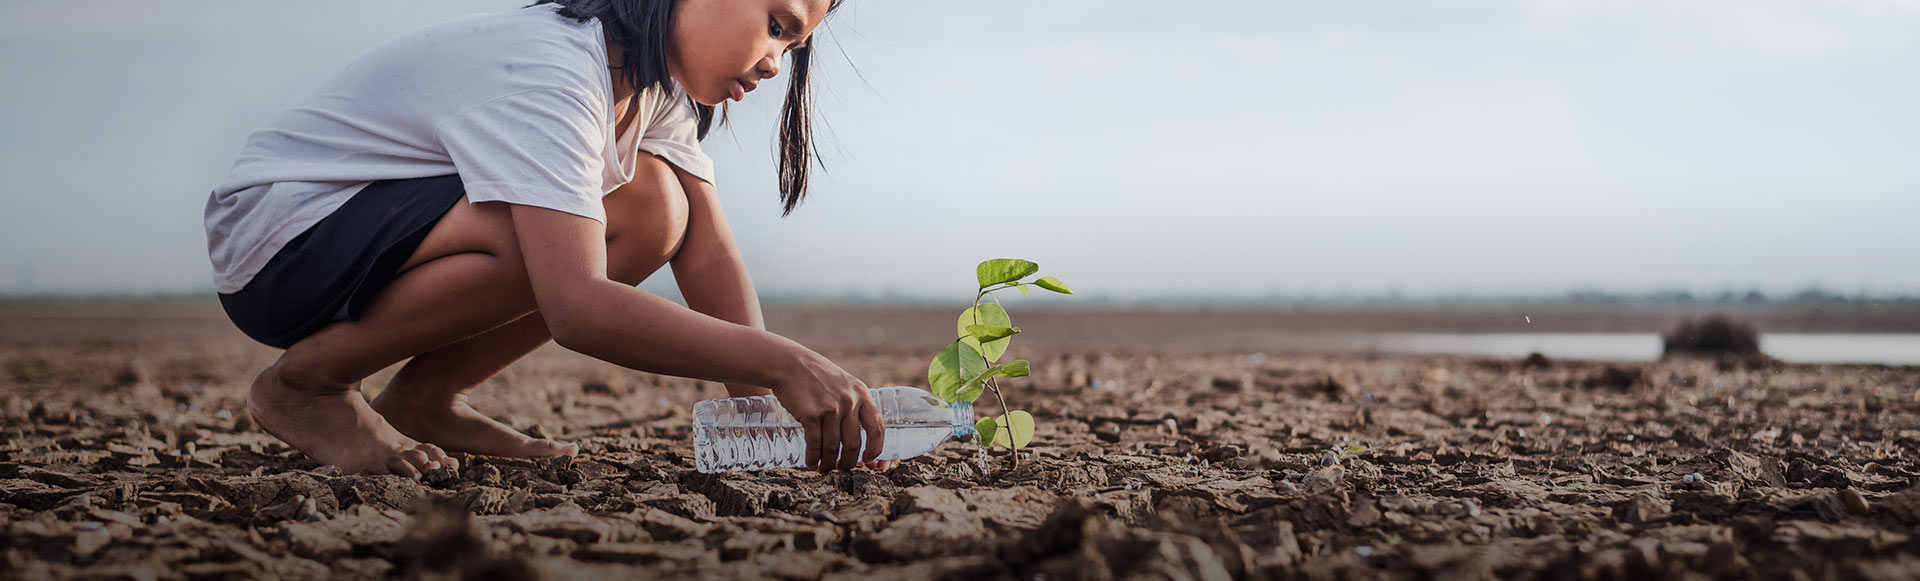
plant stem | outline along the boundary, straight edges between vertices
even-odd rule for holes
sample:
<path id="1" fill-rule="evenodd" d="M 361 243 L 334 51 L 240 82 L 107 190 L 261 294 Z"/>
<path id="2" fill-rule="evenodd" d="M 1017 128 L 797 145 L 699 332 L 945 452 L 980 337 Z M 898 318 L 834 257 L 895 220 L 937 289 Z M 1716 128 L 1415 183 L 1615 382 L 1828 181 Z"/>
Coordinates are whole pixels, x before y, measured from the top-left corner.
<path id="1" fill-rule="evenodd" d="M 993 378 L 989 378 L 987 382 L 990 390 L 995 394 L 1003 410 L 1002 417 L 1009 419 L 1007 428 L 1009 431 L 1009 443 L 1013 443 L 1013 436 L 1011 431 L 1010 412 L 1010 408 L 1006 402 L 1002 393 L 997 387 L 997 383 Z M 1017 469 L 1019 465 L 1020 454 L 1017 447 L 1010 446 L 1011 460 L 1011 468 Z"/>
<path id="2" fill-rule="evenodd" d="M 997 385 L 995 378 L 989 377 L 985 383 L 986 387 L 993 392 L 1000 404 L 1002 409 L 1001 417 L 1009 420 L 1009 425 L 1002 429 L 1011 429 L 1010 418 L 1010 409 Z M 980 324 L 979 311 L 980 300 L 996 289 L 982 288 L 976 295 L 972 309 L 975 325 Z M 1013 440 L 1011 431 L 1008 431 L 1011 457 L 1011 468 L 1018 469 L 1020 456 L 1018 448 L 1011 445 Z M 985 344 L 981 342 L 981 355 L 984 365 L 991 367 L 992 363 L 984 354 Z M 1003 285 L 998 288 L 1006 288 L 1010 285 Z"/>

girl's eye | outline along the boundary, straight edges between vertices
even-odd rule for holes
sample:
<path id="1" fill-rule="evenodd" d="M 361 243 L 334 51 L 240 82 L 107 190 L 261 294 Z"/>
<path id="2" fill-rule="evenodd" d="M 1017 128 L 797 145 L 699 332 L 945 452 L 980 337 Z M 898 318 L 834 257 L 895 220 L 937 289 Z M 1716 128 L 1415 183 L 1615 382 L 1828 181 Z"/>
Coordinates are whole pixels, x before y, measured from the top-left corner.
<path id="1" fill-rule="evenodd" d="M 784 35 L 784 29 L 775 18 L 769 17 L 769 32 L 771 36 L 778 38 Z"/>

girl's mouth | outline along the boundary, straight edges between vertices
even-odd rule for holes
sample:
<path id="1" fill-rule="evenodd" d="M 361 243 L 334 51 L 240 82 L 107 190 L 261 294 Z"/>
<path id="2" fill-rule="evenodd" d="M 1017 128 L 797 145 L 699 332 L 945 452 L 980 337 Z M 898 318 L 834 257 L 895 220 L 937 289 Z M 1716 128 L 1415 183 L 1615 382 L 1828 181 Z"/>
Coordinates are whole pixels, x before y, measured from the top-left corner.
<path id="1" fill-rule="evenodd" d="M 748 90 L 752 90 L 739 80 L 734 78 L 731 90 L 731 98 L 736 101 L 743 100 Z"/>

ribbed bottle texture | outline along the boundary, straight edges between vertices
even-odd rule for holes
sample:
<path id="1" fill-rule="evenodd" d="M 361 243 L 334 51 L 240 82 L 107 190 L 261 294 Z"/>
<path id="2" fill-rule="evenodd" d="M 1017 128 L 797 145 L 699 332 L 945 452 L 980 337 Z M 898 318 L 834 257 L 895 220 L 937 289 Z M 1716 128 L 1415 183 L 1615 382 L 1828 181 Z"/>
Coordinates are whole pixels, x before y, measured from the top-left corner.
<path id="1" fill-rule="evenodd" d="M 693 428 L 696 468 L 703 473 L 802 467 L 806 459 L 805 437 L 800 424 L 781 407 L 773 395 L 755 397 L 714 399 L 698 402 L 694 407 Z M 901 460 L 925 454 L 946 439 L 974 434 L 972 404 L 968 402 L 945 403 L 926 391 L 910 386 L 893 386 L 869 389 L 879 409 L 887 430 L 879 460 Z"/>

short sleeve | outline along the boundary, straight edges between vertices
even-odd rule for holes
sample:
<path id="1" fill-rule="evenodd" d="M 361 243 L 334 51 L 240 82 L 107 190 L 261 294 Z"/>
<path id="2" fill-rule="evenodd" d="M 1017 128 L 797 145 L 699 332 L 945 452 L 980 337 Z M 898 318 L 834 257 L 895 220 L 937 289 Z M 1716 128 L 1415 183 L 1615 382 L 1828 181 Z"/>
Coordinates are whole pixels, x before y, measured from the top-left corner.
<path id="1" fill-rule="evenodd" d="M 713 163 L 700 147 L 698 136 L 698 119 L 692 102 L 677 83 L 673 83 L 671 92 L 661 104 L 643 132 L 638 149 L 660 157 L 674 166 L 708 183 L 714 183 L 714 170 Z"/>
<path id="2" fill-rule="evenodd" d="M 470 202 L 499 201 L 552 209 L 605 222 L 605 210 L 601 198 L 605 161 L 602 152 L 607 139 L 602 116 L 577 98 L 556 89 L 538 89 L 501 97 L 463 110 L 439 124 L 436 132 L 460 177 Z"/>

